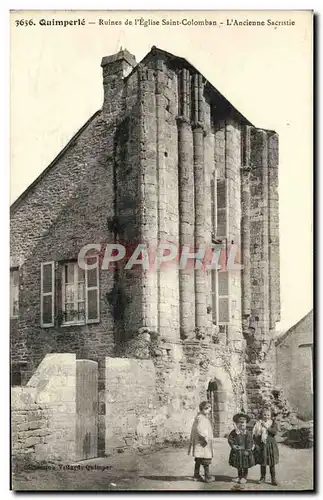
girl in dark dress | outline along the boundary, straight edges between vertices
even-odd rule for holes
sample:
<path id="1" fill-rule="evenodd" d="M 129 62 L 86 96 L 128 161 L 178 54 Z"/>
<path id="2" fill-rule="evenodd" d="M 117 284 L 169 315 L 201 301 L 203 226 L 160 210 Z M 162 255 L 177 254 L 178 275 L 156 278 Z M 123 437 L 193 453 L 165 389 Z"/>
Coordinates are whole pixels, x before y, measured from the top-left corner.
<path id="1" fill-rule="evenodd" d="M 237 469 L 238 477 L 232 480 L 237 483 L 243 484 L 247 483 L 248 469 L 255 465 L 253 453 L 253 438 L 252 433 L 248 430 L 246 425 L 249 420 L 249 416 L 243 413 L 239 413 L 233 416 L 233 420 L 235 424 L 235 429 L 230 432 L 228 440 L 231 450 L 229 458 L 229 464 Z"/>
<path id="2" fill-rule="evenodd" d="M 277 485 L 276 476 L 275 465 L 279 463 L 279 452 L 275 437 L 277 430 L 277 426 L 275 422 L 272 418 L 270 409 L 264 408 L 259 419 L 256 423 L 253 429 L 253 437 L 255 445 L 254 454 L 256 463 L 260 465 L 261 475 L 259 483 L 265 482 L 266 472 L 266 467 L 269 466 L 271 477 L 271 482 L 273 485 Z"/>

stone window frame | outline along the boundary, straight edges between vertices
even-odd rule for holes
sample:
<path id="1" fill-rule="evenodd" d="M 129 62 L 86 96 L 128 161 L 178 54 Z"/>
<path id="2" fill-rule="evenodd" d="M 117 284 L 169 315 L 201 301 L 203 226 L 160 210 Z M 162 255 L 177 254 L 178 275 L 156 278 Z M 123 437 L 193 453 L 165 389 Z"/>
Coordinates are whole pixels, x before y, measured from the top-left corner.
<path id="1" fill-rule="evenodd" d="M 84 319 L 80 320 L 78 319 L 69 321 L 65 321 L 65 308 L 66 304 L 65 297 L 65 270 L 67 265 L 74 264 L 75 269 L 79 269 L 79 267 L 76 259 L 60 262 L 59 264 L 61 276 L 61 284 L 60 289 L 61 297 L 62 327 L 75 326 L 89 324 L 100 323 L 100 290 L 99 263 L 98 256 L 90 256 L 86 260 L 95 259 L 97 264 L 95 268 L 90 270 L 84 269 L 84 281 L 78 281 L 78 270 L 76 274 L 74 269 L 74 287 L 78 286 L 80 283 L 84 283 L 84 287 L 83 294 L 84 300 L 78 300 L 78 298 L 74 299 L 74 304 L 84 303 Z M 89 312 L 89 293 L 95 291 L 96 291 L 96 308 L 97 316 L 91 318 Z M 95 286 L 89 286 L 89 273 L 95 271 L 96 279 Z"/>
<path id="2" fill-rule="evenodd" d="M 10 319 L 18 319 L 19 317 L 19 269 L 18 267 L 14 267 L 10 269 Z M 15 281 L 14 276 L 17 275 L 17 282 L 15 285 Z"/>

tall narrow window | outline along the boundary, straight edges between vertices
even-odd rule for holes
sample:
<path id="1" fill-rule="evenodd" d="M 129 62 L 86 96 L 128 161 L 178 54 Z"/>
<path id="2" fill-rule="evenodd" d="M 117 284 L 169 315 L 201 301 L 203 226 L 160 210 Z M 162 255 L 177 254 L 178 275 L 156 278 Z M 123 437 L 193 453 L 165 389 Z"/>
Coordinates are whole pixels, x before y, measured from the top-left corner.
<path id="1" fill-rule="evenodd" d="M 227 234 L 227 204 L 226 185 L 226 181 L 224 178 L 223 180 L 217 179 L 216 197 L 217 199 L 217 209 L 216 213 L 217 221 L 217 231 L 216 238 L 226 238 Z"/>
<path id="2" fill-rule="evenodd" d="M 226 325 L 230 322 L 229 305 L 229 293 L 228 286 L 229 284 L 228 271 L 219 271 L 214 269 L 212 272 L 212 293 L 211 291 L 212 299 L 212 318 L 214 324 L 222 325 Z"/>
<path id="3" fill-rule="evenodd" d="M 217 282 L 218 270 L 214 269 L 213 268 L 211 272 L 212 288 L 211 292 L 212 300 L 212 320 L 214 324 L 217 324 L 218 316 L 218 307 L 217 286 Z"/>
<path id="4" fill-rule="evenodd" d="M 54 299 L 55 269 L 54 262 L 41 263 L 41 327 L 50 327 L 54 326 Z"/>
<path id="5" fill-rule="evenodd" d="M 216 185 L 216 180 L 214 172 L 213 174 L 210 181 L 210 185 L 211 213 L 211 228 L 212 238 L 215 238 L 217 234 L 217 206 Z"/>
<path id="6" fill-rule="evenodd" d="M 224 271 L 219 271 L 218 274 L 218 315 L 219 321 L 217 322 L 221 325 L 228 324 L 230 320 L 229 309 L 229 281 L 228 270 Z"/>
<path id="7" fill-rule="evenodd" d="M 11 269 L 10 272 L 10 317 L 14 319 L 14 318 L 18 318 L 19 312 L 19 270 L 17 269 Z"/>

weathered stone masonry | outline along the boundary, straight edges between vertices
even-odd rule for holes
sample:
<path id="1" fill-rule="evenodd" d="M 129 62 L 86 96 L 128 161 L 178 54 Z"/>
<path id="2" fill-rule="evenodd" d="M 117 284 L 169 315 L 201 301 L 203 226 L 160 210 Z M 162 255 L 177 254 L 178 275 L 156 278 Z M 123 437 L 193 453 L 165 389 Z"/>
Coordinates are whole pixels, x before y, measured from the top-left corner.
<path id="1" fill-rule="evenodd" d="M 11 220 L 11 262 L 20 269 L 19 320 L 12 320 L 12 363 L 25 363 L 21 372 L 25 384 L 47 352 L 73 352 L 78 357 L 99 362 L 99 441 L 103 447 L 108 433 L 120 432 L 113 409 L 106 410 L 108 383 L 106 376 L 113 368 L 113 362 L 107 371 L 104 358 L 122 357 L 148 359 L 153 363 L 157 397 L 151 401 L 146 423 L 140 399 L 140 425 L 149 426 L 149 419 L 159 414 L 151 439 L 179 438 L 186 436 L 199 401 L 208 397 L 212 399 L 215 434 L 222 435 L 230 428 L 232 413 L 242 407 L 255 410 L 272 389 L 271 349 L 275 326 L 279 318 L 278 139 L 277 133 L 255 128 L 188 62 L 154 47 L 140 63 L 126 50 L 102 59 L 104 95 L 102 110 L 94 115 L 47 170 L 13 205 Z M 129 254 L 141 243 L 173 242 L 181 250 L 185 244 L 193 252 L 203 245 L 210 247 L 213 241 L 221 241 L 228 250 L 233 243 L 240 249 L 244 271 L 229 270 L 218 274 L 189 266 L 183 270 L 172 264 L 155 271 L 140 268 L 125 269 L 126 260 L 99 274 L 100 296 L 100 318 L 97 323 L 64 326 L 59 322 L 61 284 L 56 273 L 55 325 L 51 328 L 40 328 L 40 266 L 42 262 L 76 259 L 79 250 L 87 243 L 120 242 L 126 246 Z M 127 443 L 137 440 L 135 430 L 132 438 L 127 435 Z"/>

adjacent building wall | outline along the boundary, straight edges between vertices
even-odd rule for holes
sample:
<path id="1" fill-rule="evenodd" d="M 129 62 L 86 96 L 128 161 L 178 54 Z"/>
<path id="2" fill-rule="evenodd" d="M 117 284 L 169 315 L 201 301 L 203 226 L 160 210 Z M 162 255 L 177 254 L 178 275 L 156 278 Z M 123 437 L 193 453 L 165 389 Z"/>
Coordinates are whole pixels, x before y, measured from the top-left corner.
<path id="1" fill-rule="evenodd" d="M 181 348 L 172 344 L 150 345 L 152 359 L 106 358 L 106 390 L 105 394 L 106 414 L 106 434 L 105 453 L 109 454 L 127 447 L 141 447 L 159 443 L 185 441 L 189 439 L 191 427 L 198 410 L 199 403 L 207 398 L 207 390 L 211 381 L 217 384 L 217 393 L 215 397 L 214 433 L 216 437 L 223 437 L 231 430 L 233 414 L 245 403 L 241 398 L 241 386 L 243 374 L 243 359 L 238 356 L 227 356 L 223 359 L 223 353 L 210 348 L 210 345 L 196 342 L 186 343 L 184 357 Z"/>
<path id="2" fill-rule="evenodd" d="M 309 420 L 313 419 L 313 355 L 313 312 L 311 312 L 277 341 L 276 350 L 277 363 L 276 372 L 276 377 L 277 383 L 283 390 L 285 395 L 298 417 L 305 420 Z"/>

